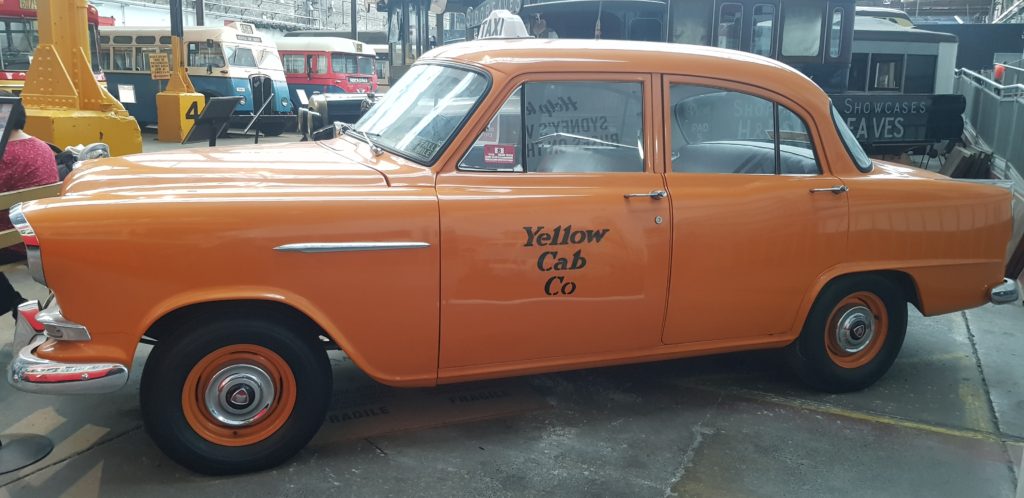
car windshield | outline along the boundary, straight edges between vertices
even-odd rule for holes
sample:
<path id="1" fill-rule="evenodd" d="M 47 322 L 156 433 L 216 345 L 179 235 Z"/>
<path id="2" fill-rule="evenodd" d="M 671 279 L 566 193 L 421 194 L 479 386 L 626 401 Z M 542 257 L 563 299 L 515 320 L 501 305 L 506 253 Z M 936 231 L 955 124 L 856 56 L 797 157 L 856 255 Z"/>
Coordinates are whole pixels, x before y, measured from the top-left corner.
<path id="1" fill-rule="evenodd" d="M 364 56 L 359 56 L 352 54 L 338 53 L 336 52 L 332 54 L 332 67 L 334 72 L 344 74 L 373 74 L 374 70 L 373 58 Z"/>
<path id="2" fill-rule="evenodd" d="M 834 123 L 841 138 L 848 152 L 858 168 L 865 172 L 871 170 L 872 162 L 870 158 L 861 146 L 855 135 L 850 129 L 833 104 L 831 110 Z"/>
<path id="3" fill-rule="evenodd" d="M 440 153 L 485 93 L 488 85 L 486 77 L 476 72 L 449 66 L 422 64 L 413 66 L 354 126 L 354 130 L 348 133 L 357 138 L 363 139 L 362 134 L 368 135 L 376 145 L 420 163 L 431 164 Z"/>

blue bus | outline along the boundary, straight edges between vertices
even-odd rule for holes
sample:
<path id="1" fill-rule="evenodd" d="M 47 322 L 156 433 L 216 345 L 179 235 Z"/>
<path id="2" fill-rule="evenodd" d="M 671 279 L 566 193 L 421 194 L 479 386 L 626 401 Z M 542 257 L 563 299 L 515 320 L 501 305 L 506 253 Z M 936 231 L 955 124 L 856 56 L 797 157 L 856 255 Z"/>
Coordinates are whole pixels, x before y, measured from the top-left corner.
<path id="1" fill-rule="evenodd" d="M 207 97 L 242 96 L 231 123 L 232 127 L 245 127 L 256 112 L 264 108 L 258 127 L 262 133 L 273 136 L 281 134 L 296 118 L 280 57 L 273 40 L 259 33 L 252 24 L 232 22 L 222 27 L 186 27 L 184 33 L 188 73 L 197 91 Z M 166 82 L 151 78 L 149 54 L 171 52 L 169 27 L 102 27 L 100 31 L 100 63 L 107 77 L 108 89 L 142 126 L 157 124 L 156 95 L 166 86 Z"/>

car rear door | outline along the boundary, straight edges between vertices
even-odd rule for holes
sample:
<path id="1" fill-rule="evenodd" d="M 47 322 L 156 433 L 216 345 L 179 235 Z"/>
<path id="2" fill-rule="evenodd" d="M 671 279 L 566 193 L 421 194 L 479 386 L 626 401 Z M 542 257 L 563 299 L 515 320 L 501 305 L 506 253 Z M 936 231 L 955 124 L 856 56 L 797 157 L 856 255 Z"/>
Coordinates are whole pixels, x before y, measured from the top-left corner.
<path id="1" fill-rule="evenodd" d="M 766 335 L 787 333 L 800 325 L 799 307 L 820 274 L 845 258 L 848 224 L 846 185 L 830 173 L 816 144 L 821 144 L 811 115 L 787 98 L 760 88 L 727 81 L 681 77 L 664 77 L 664 114 L 668 171 L 665 176 L 672 199 L 674 243 L 672 252 L 671 285 L 664 337 L 666 344 L 711 341 L 763 340 Z"/>

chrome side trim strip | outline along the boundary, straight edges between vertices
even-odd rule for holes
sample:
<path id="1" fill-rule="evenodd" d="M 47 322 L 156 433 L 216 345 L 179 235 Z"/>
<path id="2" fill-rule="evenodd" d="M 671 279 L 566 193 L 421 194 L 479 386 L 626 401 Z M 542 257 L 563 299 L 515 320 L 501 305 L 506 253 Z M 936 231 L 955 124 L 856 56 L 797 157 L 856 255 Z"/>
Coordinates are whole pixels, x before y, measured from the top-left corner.
<path id="1" fill-rule="evenodd" d="M 277 251 L 288 252 L 317 253 L 334 252 L 346 252 L 369 251 L 425 248 L 430 246 L 430 243 L 424 242 L 344 242 L 334 243 L 313 242 L 309 243 L 296 243 L 283 245 L 273 248 Z"/>

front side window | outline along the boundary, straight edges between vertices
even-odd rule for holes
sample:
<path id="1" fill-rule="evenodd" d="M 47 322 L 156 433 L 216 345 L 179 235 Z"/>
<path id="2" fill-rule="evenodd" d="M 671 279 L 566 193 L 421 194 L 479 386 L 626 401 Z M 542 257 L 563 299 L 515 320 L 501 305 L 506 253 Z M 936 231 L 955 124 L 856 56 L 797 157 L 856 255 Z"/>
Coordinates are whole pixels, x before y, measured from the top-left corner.
<path id="1" fill-rule="evenodd" d="M 591 173 L 640 172 L 644 171 L 643 130 L 643 96 L 641 83 L 592 81 L 528 82 L 514 92 L 478 138 L 459 165 L 460 169 L 475 170 L 538 173 Z"/>
<path id="2" fill-rule="evenodd" d="M 860 170 L 866 172 L 871 170 L 872 166 L 872 162 L 870 158 L 861 146 L 854 134 L 847 125 L 833 104 L 831 108 L 832 119 L 839 135 L 852 160 Z"/>
<path id="3" fill-rule="evenodd" d="M 735 3 L 723 3 L 720 8 L 718 22 L 717 40 L 716 46 L 724 48 L 735 49 L 739 49 L 742 30 L 742 21 L 743 5 Z"/>
<path id="4" fill-rule="evenodd" d="M 843 8 L 835 8 L 832 14 L 831 25 L 829 37 L 829 58 L 838 58 L 841 52 L 843 12 Z"/>
<path id="5" fill-rule="evenodd" d="M 284 54 L 282 57 L 284 69 L 285 72 L 289 74 L 306 74 L 305 57 L 303 54 Z"/>
<path id="6" fill-rule="evenodd" d="M 671 0 L 670 34 L 669 41 L 675 43 L 690 44 L 707 46 L 711 45 L 710 26 L 713 13 L 714 0 Z"/>
<path id="7" fill-rule="evenodd" d="M 431 64 L 422 64 L 413 66 L 354 126 L 349 135 L 362 140 L 364 132 L 376 145 L 409 159 L 424 164 L 432 164 L 477 105 L 487 91 L 489 82 L 483 74 L 469 70 L 450 66 Z"/>
<path id="8" fill-rule="evenodd" d="M 643 131 L 643 104 L 642 83 L 634 82 L 561 81 L 528 83 L 524 87 L 523 99 L 525 136 L 524 165 L 527 172 L 640 172 L 644 170 Z"/>
<path id="9" fill-rule="evenodd" d="M 820 55 L 823 13 L 822 3 L 818 0 L 784 0 L 783 7 L 782 57 L 813 57 Z"/>
<path id="10" fill-rule="evenodd" d="M 751 51 L 756 54 L 771 57 L 774 53 L 774 32 L 775 6 L 768 4 L 760 4 L 754 6 L 752 20 L 752 32 Z"/>
<path id="11" fill-rule="evenodd" d="M 188 65 L 192 67 L 203 67 L 222 68 L 226 65 L 220 42 L 210 42 L 190 42 L 188 45 Z"/>
<path id="12" fill-rule="evenodd" d="M 780 174 L 817 174 L 820 170 L 815 157 L 809 132 L 803 121 L 788 109 L 773 102 L 750 94 L 700 85 L 672 84 L 670 97 L 671 143 L 672 172 L 687 173 L 750 174 L 767 175 Z"/>

